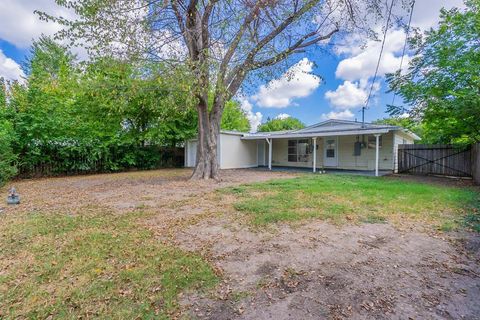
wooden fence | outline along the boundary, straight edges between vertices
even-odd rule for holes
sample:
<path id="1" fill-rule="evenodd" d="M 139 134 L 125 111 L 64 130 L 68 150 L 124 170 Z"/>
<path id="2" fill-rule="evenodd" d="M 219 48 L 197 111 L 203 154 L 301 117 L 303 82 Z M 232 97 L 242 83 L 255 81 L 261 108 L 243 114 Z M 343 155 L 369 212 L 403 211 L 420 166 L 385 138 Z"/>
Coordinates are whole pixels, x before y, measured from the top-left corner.
<path id="1" fill-rule="evenodd" d="M 476 184 L 480 185 L 480 143 L 477 143 L 472 146 L 471 152 L 472 154 L 472 176 Z"/>
<path id="2" fill-rule="evenodd" d="M 398 173 L 404 173 L 421 174 L 425 175 L 430 174 L 450 176 L 468 177 L 472 176 L 472 148 L 460 148 L 450 145 L 436 145 L 414 144 L 401 144 L 398 148 Z"/>

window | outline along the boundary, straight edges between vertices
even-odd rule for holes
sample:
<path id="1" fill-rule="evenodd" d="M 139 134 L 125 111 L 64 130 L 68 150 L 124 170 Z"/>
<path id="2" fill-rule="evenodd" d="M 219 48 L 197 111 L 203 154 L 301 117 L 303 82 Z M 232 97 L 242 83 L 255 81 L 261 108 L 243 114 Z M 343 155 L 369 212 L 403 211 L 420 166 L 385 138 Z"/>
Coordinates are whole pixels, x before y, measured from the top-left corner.
<path id="1" fill-rule="evenodd" d="M 309 140 L 307 139 L 303 139 L 305 140 L 288 140 L 288 162 L 308 162 L 310 147 Z"/>
<path id="2" fill-rule="evenodd" d="M 334 139 L 330 140 L 327 140 L 325 141 L 326 145 L 326 157 L 329 158 L 335 158 L 336 142 L 336 140 Z"/>
<path id="3" fill-rule="evenodd" d="M 373 136 L 368 136 L 368 149 L 375 149 L 376 147 L 376 137 L 372 135 Z M 383 147 L 382 146 L 382 136 L 380 136 L 379 139 L 379 148 Z"/>

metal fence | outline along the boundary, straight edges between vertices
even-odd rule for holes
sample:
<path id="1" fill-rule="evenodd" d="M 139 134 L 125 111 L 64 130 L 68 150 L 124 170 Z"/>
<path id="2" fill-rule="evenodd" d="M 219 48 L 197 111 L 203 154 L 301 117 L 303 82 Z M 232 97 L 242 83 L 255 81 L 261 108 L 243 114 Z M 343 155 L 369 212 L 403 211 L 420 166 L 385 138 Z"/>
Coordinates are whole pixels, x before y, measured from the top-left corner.
<path id="1" fill-rule="evenodd" d="M 109 151 L 105 156 L 100 156 L 94 160 L 86 154 L 70 154 L 66 155 L 57 151 L 48 154 L 33 163 L 18 163 L 18 177 L 22 178 L 52 176 L 73 175 L 125 171 L 136 169 L 153 169 L 173 167 L 182 167 L 184 164 L 184 147 L 178 147 L 148 146 L 146 147 L 140 147 L 134 150 L 128 150 L 133 155 L 126 158 L 121 149 L 114 152 Z"/>

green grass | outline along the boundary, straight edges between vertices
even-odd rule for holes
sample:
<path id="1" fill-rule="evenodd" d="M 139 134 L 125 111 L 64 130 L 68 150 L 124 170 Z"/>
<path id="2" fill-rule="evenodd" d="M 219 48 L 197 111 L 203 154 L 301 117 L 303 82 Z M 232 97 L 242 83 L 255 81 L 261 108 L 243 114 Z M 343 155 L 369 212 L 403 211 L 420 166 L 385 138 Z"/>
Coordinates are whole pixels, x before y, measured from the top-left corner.
<path id="1" fill-rule="evenodd" d="M 201 290 L 215 285 L 217 278 L 209 264 L 200 257 L 160 243 L 138 221 L 144 214 L 137 211 L 129 214 L 118 215 L 92 210 L 82 215 L 76 216 L 48 213 L 21 214 L 1 217 L 0 232 L 0 319 L 28 318 L 43 319 L 50 317 L 57 319 L 87 318 L 130 319 L 168 318 L 178 310 L 177 296 L 186 290 L 194 289 Z"/>
<path id="2" fill-rule="evenodd" d="M 320 218 L 339 224 L 349 221 L 354 221 L 368 223 L 383 223 L 387 222 L 400 223 L 408 221 L 430 223 L 446 231 L 456 229 L 460 227 L 467 227 L 478 231 L 480 224 L 478 210 L 480 206 L 480 194 L 472 189 L 446 187 L 420 183 L 401 181 L 386 177 L 380 178 L 349 175 L 304 175 L 294 179 L 280 180 L 254 184 L 228 189 L 222 192 L 229 192 L 237 196 L 238 200 L 234 205 L 237 210 L 248 213 L 254 225 L 263 225 L 280 221 L 293 221 L 311 218 Z"/>

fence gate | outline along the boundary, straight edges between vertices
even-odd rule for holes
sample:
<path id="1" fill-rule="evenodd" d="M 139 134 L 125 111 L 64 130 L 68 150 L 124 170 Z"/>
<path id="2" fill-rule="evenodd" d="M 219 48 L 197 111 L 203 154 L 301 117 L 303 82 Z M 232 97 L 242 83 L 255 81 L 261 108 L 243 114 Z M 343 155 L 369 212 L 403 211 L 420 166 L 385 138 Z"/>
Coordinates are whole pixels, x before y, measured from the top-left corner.
<path id="1" fill-rule="evenodd" d="M 400 144 L 398 147 L 398 173 L 427 174 L 433 174 L 440 175 L 470 177 L 472 172 L 471 149 L 460 149 L 450 145 L 434 145 L 412 144 Z"/>

